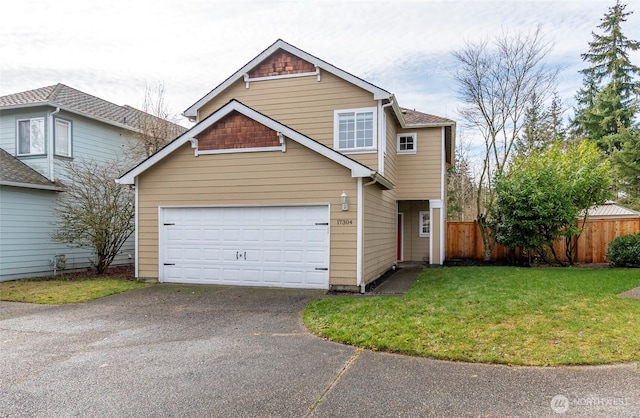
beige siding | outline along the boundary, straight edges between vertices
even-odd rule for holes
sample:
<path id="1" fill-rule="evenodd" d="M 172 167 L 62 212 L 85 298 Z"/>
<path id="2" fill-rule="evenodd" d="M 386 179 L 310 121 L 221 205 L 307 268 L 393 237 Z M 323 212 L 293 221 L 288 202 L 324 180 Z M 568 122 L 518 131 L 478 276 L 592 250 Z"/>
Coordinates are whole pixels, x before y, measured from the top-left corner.
<path id="1" fill-rule="evenodd" d="M 426 201 L 399 201 L 399 212 L 403 213 L 403 219 L 404 223 L 403 230 L 403 239 L 404 261 L 423 261 L 428 260 L 429 254 L 429 237 L 420 237 L 419 232 L 420 225 L 419 218 L 419 211 L 429 211 L 429 203 Z"/>
<path id="2" fill-rule="evenodd" d="M 200 121 L 231 100 L 235 99 L 252 108 L 333 149 L 334 110 L 371 107 L 376 107 L 377 103 L 372 94 L 348 82 L 325 71 L 321 71 L 321 79 L 319 83 L 316 77 L 300 77 L 251 82 L 248 90 L 243 80 L 237 81 L 199 110 Z M 351 158 L 377 171 L 377 153 L 349 154 Z"/>
<path id="3" fill-rule="evenodd" d="M 389 108 L 385 108 L 385 112 L 387 116 L 386 131 L 386 136 L 387 144 L 386 148 L 387 152 L 385 158 L 385 167 L 384 174 L 385 178 L 389 179 L 392 183 L 396 184 L 397 178 L 397 151 L 396 153 L 397 145 L 397 124 L 396 119 Z"/>
<path id="4" fill-rule="evenodd" d="M 194 157 L 193 151 L 188 143 L 142 174 L 138 180 L 139 194 L 139 277 L 158 277 L 158 214 L 160 206 L 284 204 L 330 204 L 331 217 L 330 222 L 330 285 L 356 285 L 357 180 L 351 177 L 349 170 L 291 140 L 287 140 L 287 151 L 204 155 Z M 340 196 L 344 190 L 352 198 L 347 212 L 341 211 Z M 338 219 L 351 221 L 351 225 L 338 225 Z"/>
<path id="5" fill-rule="evenodd" d="M 374 280 L 392 267 L 396 260 L 397 208 L 394 191 L 384 191 L 374 184 L 364 187 L 364 198 L 363 259 L 364 263 L 363 270 L 363 278 L 365 283 Z"/>
<path id="6" fill-rule="evenodd" d="M 397 133 L 412 132 L 417 132 L 417 154 L 397 154 L 397 200 L 425 200 L 441 198 L 442 134 L 442 128 L 425 128 L 416 130 L 402 130 Z"/>

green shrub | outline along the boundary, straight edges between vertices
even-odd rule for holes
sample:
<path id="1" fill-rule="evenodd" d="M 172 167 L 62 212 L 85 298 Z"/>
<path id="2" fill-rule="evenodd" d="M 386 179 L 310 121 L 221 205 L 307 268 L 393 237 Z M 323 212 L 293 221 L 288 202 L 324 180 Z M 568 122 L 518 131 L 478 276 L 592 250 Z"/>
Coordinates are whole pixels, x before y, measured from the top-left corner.
<path id="1" fill-rule="evenodd" d="M 607 258 L 610 262 L 611 266 L 618 267 L 640 267 L 640 232 L 639 234 L 622 236 L 615 239 L 609 244 L 607 255 Z"/>

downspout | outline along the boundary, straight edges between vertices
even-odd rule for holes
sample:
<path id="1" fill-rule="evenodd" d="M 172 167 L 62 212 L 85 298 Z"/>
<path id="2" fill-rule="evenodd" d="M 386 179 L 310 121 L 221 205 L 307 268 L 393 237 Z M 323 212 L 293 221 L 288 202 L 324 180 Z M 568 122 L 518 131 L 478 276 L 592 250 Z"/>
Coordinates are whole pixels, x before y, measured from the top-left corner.
<path id="1" fill-rule="evenodd" d="M 140 278 L 139 271 L 139 207 L 139 198 L 138 175 L 134 179 L 134 229 L 134 264 L 135 276 L 138 280 Z"/>
<path id="2" fill-rule="evenodd" d="M 49 116 L 48 142 L 47 146 L 48 150 L 49 180 L 53 182 L 55 181 L 54 174 L 54 142 L 53 144 L 54 138 L 54 132 L 53 115 L 60 113 L 60 108 L 56 106 L 56 110 L 50 113 Z"/>
<path id="3" fill-rule="evenodd" d="M 385 157 L 387 145 L 386 136 L 386 123 L 382 122 L 385 121 L 385 116 L 384 109 L 393 105 L 392 99 L 388 104 L 382 105 L 382 100 L 378 100 L 378 116 L 379 120 L 378 125 L 378 135 L 380 146 L 378 152 L 378 172 L 382 175 L 384 175 Z"/>
<path id="4" fill-rule="evenodd" d="M 441 175 L 442 179 L 441 188 L 441 200 L 442 202 L 441 215 L 440 238 L 439 236 L 440 246 L 440 265 L 443 264 L 446 257 L 445 236 L 447 224 L 446 213 L 447 204 L 446 199 L 447 176 L 446 157 L 447 150 L 446 147 L 446 129 L 444 125 L 442 128 L 442 146 Z"/>
<path id="5" fill-rule="evenodd" d="M 356 268 L 357 283 L 360 287 L 360 293 L 365 293 L 365 286 L 363 282 L 363 273 L 362 269 L 363 257 L 363 200 L 364 202 L 363 193 L 363 182 L 362 177 L 357 177 L 357 184 L 358 191 L 357 196 L 357 227 L 356 260 L 357 263 Z"/>

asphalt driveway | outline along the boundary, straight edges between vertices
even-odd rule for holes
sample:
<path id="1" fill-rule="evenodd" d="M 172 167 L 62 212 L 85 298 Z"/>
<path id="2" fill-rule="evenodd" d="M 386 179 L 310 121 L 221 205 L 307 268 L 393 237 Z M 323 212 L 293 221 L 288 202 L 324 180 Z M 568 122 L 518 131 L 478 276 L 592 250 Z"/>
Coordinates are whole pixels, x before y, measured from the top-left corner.
<path id="1" fill-rule="evenodd" d="M 569 416 L 640 417 L 640 375 L 635 364 L 594 367 L 537 368 L 496 366 L 455 363 L 373 352 L 325 341 L 308 333 L 301 323 L 301 313 L 307 302 L 323 293 L 310 291 L 201 286 L 159 285 L 77 305 L 49 306 L 0 302 L 0 417 L 141 417 L 178 416 L 201 417 L 369 417 L 400 416 L 405 417 L 454 416 L 487 417 L 506 416 L 565 417 Z"/>

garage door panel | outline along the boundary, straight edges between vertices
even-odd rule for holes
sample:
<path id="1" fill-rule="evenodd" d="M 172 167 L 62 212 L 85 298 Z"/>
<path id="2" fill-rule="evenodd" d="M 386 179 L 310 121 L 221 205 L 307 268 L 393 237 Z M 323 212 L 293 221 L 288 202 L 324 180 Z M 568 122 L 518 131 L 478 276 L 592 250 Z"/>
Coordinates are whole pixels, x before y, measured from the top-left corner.
<path id="1" fill-rule="evenodd" d="M 262 230 L 258 228 L 247 228 L 243 230 L 242 235 L 242 241 L 245 243 L 258 243 L 262 242 L 263 238 L 262 237 Z"/>
<path id="2" fill-rule="evenodd" d="M 327 256 L 326 252 L 322 251 L 318 251 L 308 250 L 305 254 L 305 261 L 312 264 L 316 265 L 324 265 L 328 263 Z"/>
<path id="3" fill-rule="evenodd" d="M 273 249 L 267 249 L 262 252 L 262 259 L 264 263 L 280 263 L 282 259 L 282 252 L 281 250 Z"/>
<path id="4" fill-rule="evenodd" d="M 162 282 L 217 283 L 254 286 L 274 286 L 316 288 L 328 288 L 329 239 L 328 226 L 328 206 L 312 206 L 196 208 L 163 208 L 160 226 L 163 230 L 161 248 Z"/>

